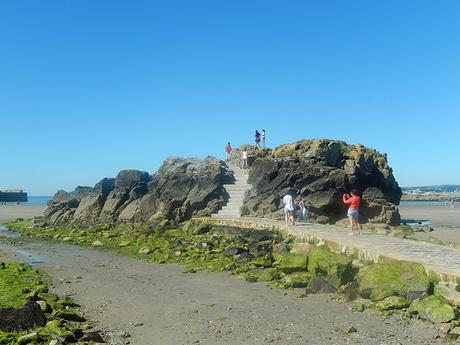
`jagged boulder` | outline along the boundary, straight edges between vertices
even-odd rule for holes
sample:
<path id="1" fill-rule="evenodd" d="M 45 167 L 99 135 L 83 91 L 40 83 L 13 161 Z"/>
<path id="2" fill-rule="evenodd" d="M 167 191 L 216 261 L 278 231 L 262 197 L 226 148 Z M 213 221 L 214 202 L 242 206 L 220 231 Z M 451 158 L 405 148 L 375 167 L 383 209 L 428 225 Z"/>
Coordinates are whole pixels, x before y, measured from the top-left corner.
<path id="1" fill-rule="evenodd" d="M 266 149 L 262 150 L 250 149 L 249 153 L 251 160 L 248 182 L 253 186 L 246 195 L 243 210 L 243 214 L 260 217 L 282 218 L 281 201 L 283 194 L 289 191 L 302 199 L 309 204 L 310 220 L 322 223 L 333 223 L 346 216 L 346 207 L 342 204 L 341 195 L 353 189 L 358 189 L 363 195 L 361 214 L 362 221 L 381 222 L 394 225 L 399 224 L 400 218 L 397 208 L 402 194 L 398 185 L 387 162 L 386 156 L 360 145 L 349 145 L 342 141 L 322 140 L 303 140 L 295 143 L 280 146 L 272 150 Z M 240 154 L 239 150 L 235 151 L 235 158 Z"/>
<path id="2" fill-rule="evenodd" d="M 220 209 L 228 199 L 228 195 L 222 185 L 233 180 L 233 175 L 223 162 L 211 157 L 207 157 L 203 160 L 196 159 L 168 158 L 152 179 L 148 186 L 148 192 L 137 205 L 134 220 L 155 222 L 165 220 L 183 221 L 189 219 L 193 216 L 209 216 Z"/>
<path id="3" fill-rule="evenodd" d="M 233 181 L 233 174 L 223 162 L 211 157 L 203 159 L 168 158 L 153 177 L 146 172 L 135 170 L 123 170 L 114 178 L 105 178 L 93 187 L 78 187 L 72 192 L 58 191 L 48 205 L 44 213 L 44 218 L 47 223 L 77 222 L 82 223 L 133 222 L 140 221 L 144 222 L 183 221 L 189 219 L 193 216 L 208 216 L 219 210 L 229 197 L 222 184 Z"/>
<path id="4" fill-rule="evenodd" d="M 128 205 L 137 199 L 139 199 L 148 193 L 148 187 L 147 185 L 150 180 L 150 175 L 146 172 L 135 170 L 124 170 L 119 172 L 114 182 L 114 189 L 110 191 L 106 199 L 100 215 L 101 220 L 109 221 L 120 218 L 118 217 Z"/>

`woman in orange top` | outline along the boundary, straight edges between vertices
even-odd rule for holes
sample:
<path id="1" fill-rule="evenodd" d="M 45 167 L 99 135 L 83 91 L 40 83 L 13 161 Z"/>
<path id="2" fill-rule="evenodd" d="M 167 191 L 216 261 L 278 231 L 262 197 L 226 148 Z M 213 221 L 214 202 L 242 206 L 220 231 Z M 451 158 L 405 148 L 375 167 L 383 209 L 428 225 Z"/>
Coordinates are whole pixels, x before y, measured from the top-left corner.
<path id="1" fill-rule="evenodd" d="M 350 194 L 352 195 L 347 194 L 343 194 L 343 203 L 349 207 L 348 210 L 347 215 L 349 219 L 350 223 L 350 231 L 349 235 L 354 235 L 354 225 L 356 224 L 359 231 L 358 233 L 360 233 L 361 229 L 361 227 L 359 223 L 359 210 L 361 201 L 361 197 L 360 197 L 358 192 L 354 190 Z"/>

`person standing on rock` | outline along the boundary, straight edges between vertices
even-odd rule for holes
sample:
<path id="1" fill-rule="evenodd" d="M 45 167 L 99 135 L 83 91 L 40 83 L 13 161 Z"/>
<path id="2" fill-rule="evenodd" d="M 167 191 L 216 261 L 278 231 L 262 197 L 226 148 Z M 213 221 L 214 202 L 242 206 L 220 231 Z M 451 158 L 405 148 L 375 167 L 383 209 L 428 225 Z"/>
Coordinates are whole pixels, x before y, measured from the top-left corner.
<path id="1" fill-rule="evenodd" d="M 261 135 L 261 144 L 262 148 L 266 148 L 266 142 L 265 144 L 266 134 L 265 129 L 263 129 Z"/>
<path id="2" fill-rule="evenodd" d="M 358 231 L 358 235 L 361 230 L 361 226 L 359 222 L 359 211 L 361 200 L 361 198 L 356 190 L 352 190 L 351 194 L 344 194 L 342 199 L 344 204 L 348 206 L 347 215 L 349 219 L 349 224 L 350 230 L 349 235 L 354 235 L 354 228 L 356 223 Z"/>
<path id="3" fill-rule="evenodd" d="M 287 228 L 289 221 L 291 221 L 293 225 L 295 225 L 294 216 L 294 201 L 292 196 L 288 193 L 283 197 L 284 212 L 285 216 L 285 225 Z"/>
<path id="4" fill-rule="evenodd" d="M 260 148 L 260 134 L 257 129 L 255 132 L 255 148 Z"/>
<path id="5" fill-rule="evenodd" d="M 226 161 L 228 161 L 231 157 L 231 153 L 232 149 L 230 143 L 229 141 L 225 147 L 226 157 Z"/>
<path id="6" fill-rule="evenodd" d="M 243 169 L 247 169 L 248 167 L 248 152 L 245 150 L 243 150 L 242 153 L 242 165 Z"/>

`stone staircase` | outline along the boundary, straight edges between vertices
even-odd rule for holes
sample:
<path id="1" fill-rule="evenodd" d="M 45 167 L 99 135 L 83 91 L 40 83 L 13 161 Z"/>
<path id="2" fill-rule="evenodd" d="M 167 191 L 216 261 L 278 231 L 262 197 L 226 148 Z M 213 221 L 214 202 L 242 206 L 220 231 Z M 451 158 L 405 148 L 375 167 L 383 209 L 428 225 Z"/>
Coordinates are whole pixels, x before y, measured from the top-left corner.
<path id="1" fill-rule="evenodd" d="M 235 182 L 234 184 L 225 184 L 224 187 L 229 195 L 229 200 L 225 206 L 216 214 L 212 214 L 212 218 L 230 219 L 239 218 L 241 217 L 241 212 L 240 210 L 243 203 L 245 192 L 250 189 L 250 185 L 247 183 L 248 175 L 246 171 L 238 167 L 239 166 L 229 165 L 229 168 L 234 172 Z"/>

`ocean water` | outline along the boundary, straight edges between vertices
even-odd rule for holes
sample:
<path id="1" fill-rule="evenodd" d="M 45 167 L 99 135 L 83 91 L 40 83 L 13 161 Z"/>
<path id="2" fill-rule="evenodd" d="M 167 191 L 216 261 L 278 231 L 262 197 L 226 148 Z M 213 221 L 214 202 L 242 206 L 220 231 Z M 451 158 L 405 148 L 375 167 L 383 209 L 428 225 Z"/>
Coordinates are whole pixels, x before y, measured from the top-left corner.
<path id="1" fill-rule="evenodd" d="M 53 197 L 49 196 L 29 196 L 28 198 L 28 202 L 23 204 L 38 205 L 44 205 Z"/>

